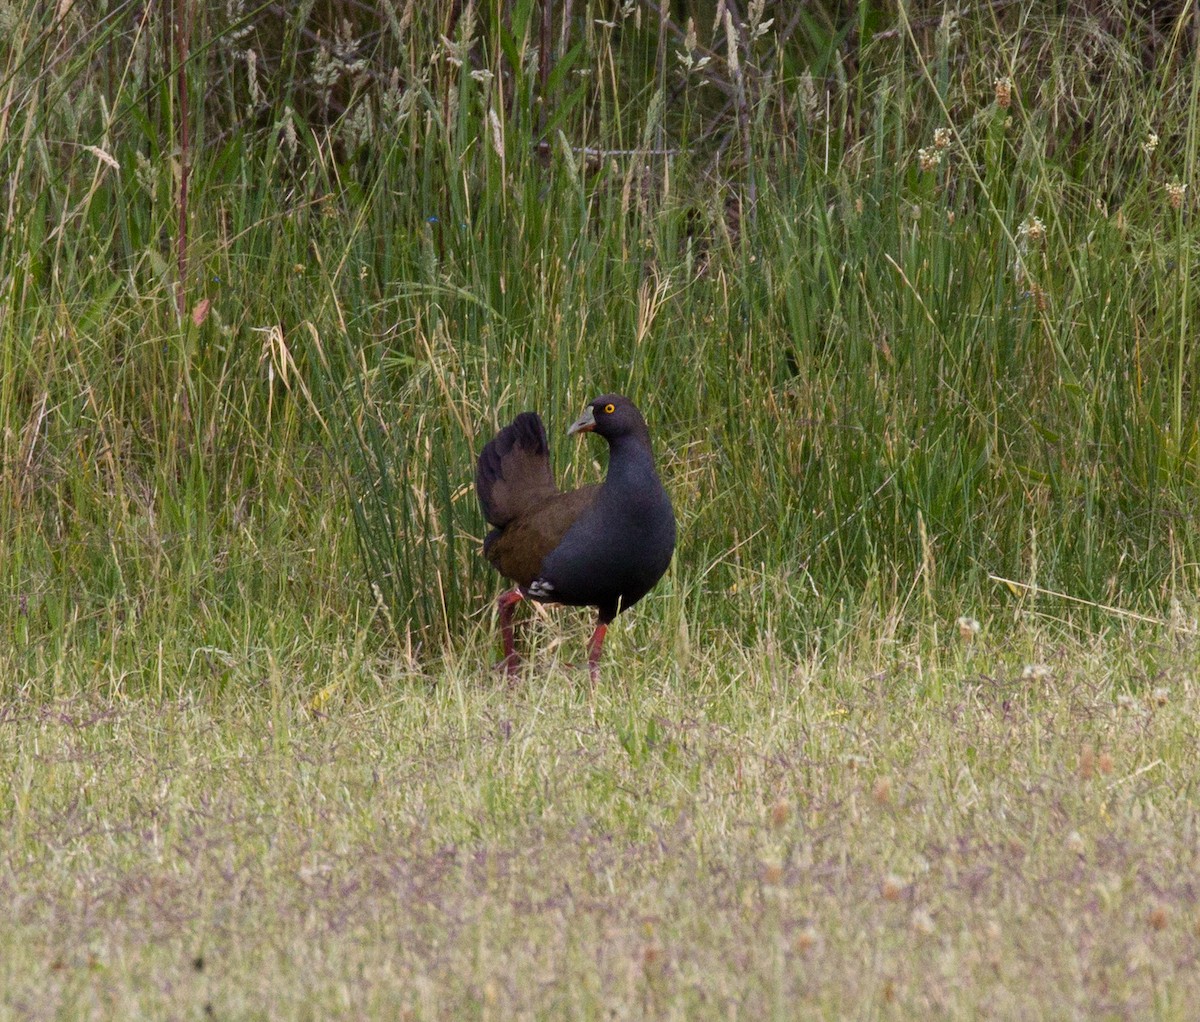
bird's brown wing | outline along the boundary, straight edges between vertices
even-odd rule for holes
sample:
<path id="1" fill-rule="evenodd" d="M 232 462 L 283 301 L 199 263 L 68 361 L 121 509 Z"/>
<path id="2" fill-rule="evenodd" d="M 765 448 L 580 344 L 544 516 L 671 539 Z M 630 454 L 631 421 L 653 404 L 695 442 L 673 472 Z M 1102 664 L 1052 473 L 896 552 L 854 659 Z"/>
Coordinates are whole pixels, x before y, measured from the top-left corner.
<path id="1" fill-rule="evenodd" d="M 567 492 L 558 492 L 527 509 L 507 524 L 503 530 L 492 534 L 485 546 L 485 553 L 489 561 L 504 575 L 523 587 L 528 587 L 540 573 L 543 560 L 558 545 L 569 528 L 595 500 L 600 490 L 600 485 L 591 485 Z"/>
<path id="2" fill-rule="evenodd" d="M 544 427 L 539 416 L 531 411 L 519 415 L 486 445 L 478 460 L 476 468 L 476 485 L 481 507 L 488 522 L 499 528 L 504 528 L 521 515 L 539 507 L 558 493 L 549 461 L 549 448 Z"/>

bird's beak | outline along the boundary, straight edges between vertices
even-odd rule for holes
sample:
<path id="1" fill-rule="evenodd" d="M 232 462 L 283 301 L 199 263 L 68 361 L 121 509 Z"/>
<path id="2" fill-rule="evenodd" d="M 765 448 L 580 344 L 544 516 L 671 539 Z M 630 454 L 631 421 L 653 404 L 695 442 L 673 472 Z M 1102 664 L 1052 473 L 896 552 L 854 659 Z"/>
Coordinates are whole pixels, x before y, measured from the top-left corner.
<path id="1" fill-rule="evenodd" d="M 578 420 L 571 425 L 567 431 L 567 435 L 572 435 L 581 432 L 586 432 L 593 431 L 596 425 L 592 408 L 588 405 Z"/>

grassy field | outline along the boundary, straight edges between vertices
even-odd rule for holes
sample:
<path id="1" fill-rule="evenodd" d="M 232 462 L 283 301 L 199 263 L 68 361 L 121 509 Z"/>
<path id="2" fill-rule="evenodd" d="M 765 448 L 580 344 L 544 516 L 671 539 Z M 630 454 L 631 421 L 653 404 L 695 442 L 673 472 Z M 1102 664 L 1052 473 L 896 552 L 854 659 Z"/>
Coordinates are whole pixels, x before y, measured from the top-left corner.
<path id="1" fill-rule="evenodd" d="M 723 646 L 690 663 L 621 643 L 594 697 L 583 675 L 548 656 L 511 688 L 478 669 L 478 646 L 430 678 L 384 660 L 361 665 L 370 677 L 318 718 L 299 710 L 293 676 L 217 700 L 187 694 L 154 701 L 79 696 L 8 707 L 0 740 L 9 790 L 2 850 L 4 1016 L 14 1018 L 1015 1018 L 1190 1018 L 1200 993 L 1197 782 L 1200 752 L 1194 646 L 1162 648 L 1158 674 L 1145 677 L 1142 652 L 1163 638 L 1130 632 L 1083 644 L 1026 636 L 1040 662 L 956 641 L 935 664 L 911 647 L 792 660 L 769 637 L 755 647 Z"/>
<path id="2" fill-rule="evenodd" d="M 1200 776 L 1200 418 L 1195 189 L 1200 113 L 1196 12 L 1181 4 L 935 4 L 573 2 L 545 21 L 534 0 L 310 5 L 43 3 L 0 3 L 0 873 L 0 1018 L 1190 1018 L 1200 997 L 1197 780 Z M 495 577 L 482 559 L 472 459 L 496 427 L 527 407 L 545 415 L 560 479 L 598 479 L 603 446 L 561 435 L 589 397 L 625 391 L 644 409 L 681 528 L 675 565 L 656 591 L 611 630 L 598 687 L 578 668 L 591 622 L 581 611 L 528 612 L 519 639 L 533 657 L 514 685 L 493 672 Z"/>

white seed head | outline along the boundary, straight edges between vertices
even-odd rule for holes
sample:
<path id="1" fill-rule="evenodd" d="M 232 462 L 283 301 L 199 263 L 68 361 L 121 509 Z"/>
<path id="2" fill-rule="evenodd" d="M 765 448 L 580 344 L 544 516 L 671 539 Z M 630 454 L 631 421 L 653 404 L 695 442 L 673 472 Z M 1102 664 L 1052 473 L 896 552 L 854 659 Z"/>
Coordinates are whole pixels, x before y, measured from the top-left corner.
<path id="1" fill-rule="evenodd" d="M 490 108 L 487 117 L 491 133 L 491 139 L 493 148 L 502 161 L 505 157 L 505 145 L 503 128 L 495 108 Z"/>
<path id="2" fill-rule="evenodd" d="M 684 45 L 689 52 L 695 50 L 698 44 L 698 40 L 696 27 L 694 19 L 689 16 L 686 26 Z"/>
<path id="3" fill-rule="evenodd" d="M 724 17 L 727 46 L 727 61 L 730 73 L 736 79 L 740 72 L 740 64 L 738 51 L 739 37 L 730 12 L 726 9 Z"/>
<path id="4" fill-rule="evenodd" d="M 1037 216 L 1029 215 L 1018 228 L 1018 237 L 1034 245 L 1040 245 L 1044 242 L 1046 235 L 1046 229 L 1044 223 Z"/>

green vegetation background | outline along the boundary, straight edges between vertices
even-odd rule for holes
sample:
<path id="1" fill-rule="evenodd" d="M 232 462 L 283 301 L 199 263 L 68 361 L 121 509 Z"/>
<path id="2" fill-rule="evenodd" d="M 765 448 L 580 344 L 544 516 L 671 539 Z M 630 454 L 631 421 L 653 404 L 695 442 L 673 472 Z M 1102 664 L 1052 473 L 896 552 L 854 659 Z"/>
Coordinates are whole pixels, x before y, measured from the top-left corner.
<path id="1" fill-rule="evenodd" d="M 1116 608 L 1160 619 L 1194 611 L 1199 566 L 1195 168 L 1200 137 L 1195 13 L 1185 4 L 989 4 L 946 14 L 940 4 L 574 2 L 545 13 L 533 0 L 427 5 L 100 3 L 0 5 L 0 494 L 0 659 L 8 692 L 175 691 L 292 671 L 319 682 L 321 664 L 380 643 L 423 667 L 444 658 L 490 659 L 490 601 L 499 585 L 477 553 L 483 527 L 471 484 L 474 456 L 495 428 L 526 407 L 542 411 L 566 482 L 596 478 L 603 453 L 560 436 L 585 399 L 607 389 L 628 392 L 645 410 L 682 528 L 673 574 L 627 625 L 633 642 L 661 644 L 670 656 L 772 637 L 787 656 L 898 635 L 932 639 L 967 613 L 1000 636 L 1020 611 L 1038 607 L 1068 628 L 1105 626 Z M 1058 591 L 1085 602 L 1073 606 L 1023 587 Z"/>

